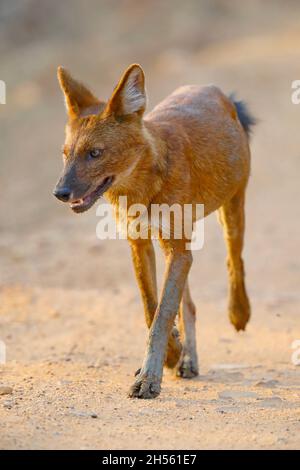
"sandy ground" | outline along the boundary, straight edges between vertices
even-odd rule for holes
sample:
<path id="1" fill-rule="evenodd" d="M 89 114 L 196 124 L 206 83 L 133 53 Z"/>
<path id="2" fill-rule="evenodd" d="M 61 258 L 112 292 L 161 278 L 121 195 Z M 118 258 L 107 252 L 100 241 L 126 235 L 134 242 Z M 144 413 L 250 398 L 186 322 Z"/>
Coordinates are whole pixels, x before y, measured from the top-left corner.
<path id="1" fill-rule="evenodd" d="M 133 449 L 208 449 L 212 448 L 289 449 L 300 447 L 300 368 L 292 363 L 292 342 L 300 338 L 299 181 L 300 159 L 300 106 L 291 105 L 291 80 L 299 79 L 299 5 L 295 2 L 252 2 L 248 6 L 235 2 L 162 2 L 96 2 L 91 0 L 85 9 L 78 0 L 63 4 L 55 0 L 37 8 L 35 0 L 4 2 L 0 10 L 1 78 L 7 82 L 7 105 L 0 107 L 1 168 L 0 311 L 0 339 L 7 344 L 7 364 L 0 366 L 0 449 Z M 253 164 L 247 202 L 247 227 L 245 259 L 253 315 L 246 333 L 236 334 L 227 320 L 225 252 L 221 231 L 214 216 L 208 218 L 205 227 L 205 244 L 203 250 L 195 253 L 191 277 L 191 289 L 198 310 L 197 335 L 201 377 L 191 380 L 178 379 L 166 370 L 160 397 L 151 401 L 129 400 L 127 394 L 135 370 L 140 366 L 147 336 L 139 294 L 135 283 L 128 246 L 124 240 L 96 240 L 96 208 L 82 216 L 76 216 L 52 198 L 51 192 L 61 167 L 60 148 L 63 142 L 64 109 L 55 76 L 56 65 L 65 64 L 104 97 L 110 92 L 123 68 L 131 62 L 141 62 L 145 68 L 151 107 L 176 87 L 185 83 L 216 83 L 227 92 L 234 90 L 249 102 L 254 113 L 260 120 L 252 140 Z M 158 255 L 159 279 L 162 272 L 162 258 Z"/>

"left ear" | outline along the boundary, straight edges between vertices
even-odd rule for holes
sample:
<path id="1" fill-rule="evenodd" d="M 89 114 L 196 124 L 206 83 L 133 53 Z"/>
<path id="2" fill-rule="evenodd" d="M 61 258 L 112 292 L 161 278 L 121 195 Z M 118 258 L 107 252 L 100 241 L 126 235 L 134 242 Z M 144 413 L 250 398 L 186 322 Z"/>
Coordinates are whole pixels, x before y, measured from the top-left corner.
<path id="1" fill-rule="evenodd" d="M 65 103 L 68 115 L 73 118 L 87 114 L 97 114 L 101 112 L 105 106 L 105 103 L 99 101 L 91 92 L 88 88 L 81 83 L 74 79 L 68 71 L 64 68 L 60 66 L 57 71 L 58 80 L 61 88 L 63 92 L 65 99 Z"/>
<path id="2" fill-rule="evenodd" d="M 114 91 L 108 103 L 106 112 L 109 114 L 114 114 L 119 117 L 129 115 L 136 113 L 140 116 L 144 113 L 146 106 L 145 77 L 141 66 L 137 64 L 133 64 L 126 70 Z"/>

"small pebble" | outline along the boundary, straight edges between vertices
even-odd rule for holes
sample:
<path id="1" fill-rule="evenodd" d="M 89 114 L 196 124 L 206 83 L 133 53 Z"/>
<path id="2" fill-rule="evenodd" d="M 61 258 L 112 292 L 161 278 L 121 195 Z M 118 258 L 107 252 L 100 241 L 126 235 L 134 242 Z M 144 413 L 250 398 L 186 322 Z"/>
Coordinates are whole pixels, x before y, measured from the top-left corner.
<path id="1" fill-rule="evenodd" d="M 236 390 L 230 391 L 231 390 L 227 390 L 220 392 L 218 395 L 220 399 L 232 399 L 251 398 L 256 398 L 258 397 L 256 393 L 255 392 L 247 391 L 240 391 Z"/>
<path id="2" fill-rule="evenodd" d="M 254 385 L 257 387 L 272 388 L 276 387 L 279 383 L 279 381 L 277 380 L 262 380 L 258 382 Z"/>
<path id="3" fill-rule="evenodd" d="M 3 395 L 9 395 L 13 393 L 13 389 L 11 387 L 5 386 L 0 386 L 0 396 Z"/>
<path id="4" fill-rule="evenodd" d="M 98 418 L 98 415 L 96 413 L 92 413 L 84 411 L 78 410 L 71 410 L 70 414 L 77 417 L 90 417 L 94 419 Z"/>

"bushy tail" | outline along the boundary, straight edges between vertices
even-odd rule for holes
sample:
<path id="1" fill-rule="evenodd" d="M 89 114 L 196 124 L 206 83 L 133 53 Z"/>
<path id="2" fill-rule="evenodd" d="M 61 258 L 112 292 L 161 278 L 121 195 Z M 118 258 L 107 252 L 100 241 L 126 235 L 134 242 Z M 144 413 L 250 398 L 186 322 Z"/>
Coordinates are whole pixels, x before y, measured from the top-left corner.
<path id="1" fill-rule="evenodd" d="M 252 131 L 252 127 L 257 123 L 257 121 L 251 114 L 248 109 L 248 107 L 244 101 L 236 101 L 233 93 L 231 96 L 230 94 L 230 99 L 233 103 L 234 104 L 240 121 L 249 139 Z"/>

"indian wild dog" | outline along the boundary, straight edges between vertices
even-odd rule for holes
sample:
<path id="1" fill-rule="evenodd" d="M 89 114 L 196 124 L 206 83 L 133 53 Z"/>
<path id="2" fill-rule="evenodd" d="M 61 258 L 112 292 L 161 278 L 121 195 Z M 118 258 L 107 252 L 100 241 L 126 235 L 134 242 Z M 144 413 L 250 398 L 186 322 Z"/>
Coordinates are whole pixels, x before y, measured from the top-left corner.
<path id="1" fill-rule="evenodd" d="M 68 202 L 72 210 L 77 213 L 87 211 L 103 193 L 116 208 L 120 196 L 127 196 L 128 204 L 140 203 L 148 207 L 152 204 L 204 204 L 204 216 L 218 209 L 228 251 L 229 297 L 229 317 L 236 330 L 244 330 L 250 316 L 250 307 L 245 287 L 242 254 L 244 231 L 244 210 L 245 194 L 250 168 L 249 133 L 254 121 L 244 104 L 227 97 L 216 86 L 184 86 L 176 90 L 144 117 L 146 98 L 144 72 L 139 65 L 133 64 L 125 72 L 107 102 L 98 100 L 85 86 L 78 82 L 62 67 L 58 67 L 58 79 L 64 95 L 68 118 L 65 143 L 63 151 L 64 169 L 54 191 L 55 196 L 63 202 Z M 160 298 L 157 293 L 154 250 L 150 239 L 129 239 L 135 271 L 144 306 L 146 322 L 149 329 L 149 338 L 143 363 L 129 392 L 129 397 L 154 398 L 160 393 L 163 365 L 176 369 L 178 375 L 187 378 L 198 375 L 198 367 L 195 334 L 195 309 L 188 286 L 188 275 L 192 262 L 192 252 L 186 248 L 187 239 L 161 238 L 160 243 L 166 259 L 166 271 Z M 179 335 L 175 326 L 175 316 L 179 314 Z"/>

